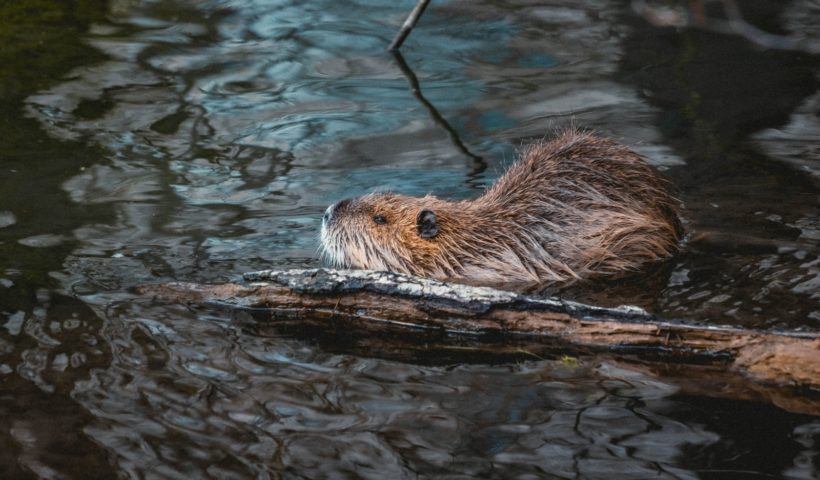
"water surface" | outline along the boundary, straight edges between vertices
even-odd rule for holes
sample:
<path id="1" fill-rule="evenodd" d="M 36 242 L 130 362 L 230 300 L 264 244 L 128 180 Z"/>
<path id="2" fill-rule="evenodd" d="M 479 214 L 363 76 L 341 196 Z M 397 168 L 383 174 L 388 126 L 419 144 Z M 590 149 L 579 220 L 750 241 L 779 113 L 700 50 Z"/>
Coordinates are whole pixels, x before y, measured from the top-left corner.
<path id="1" fill-rule="evenodd" d="M 432 5 L 403 50 L 404 59 L 439 118 L 413 94 L 403 63 L 383 50 L 414 2 L 116 1 L 62 18 L 78 52 L 49 67 L 49 83 L 19 82 L 3 98 L 6 136 L 0 140 L 0 356 L 0 477 L 15 478 L 613 478 L 817 478 L 820 421 L 756 400 L 726 400 L 681 394 L 674 383 L 606 357 L 475 356 L 464 339 L 446 339 L 433 350 L 425 339 L 369 338 L 361 333 L 262 328 L 248 314 L 161 305 L 134 295 L 131 286 L 173 280 L 227 282 L 247 270 L 320 266 L 316 253 L 321 212 L 334 200 L 379 189 L 452 198 L 476 197 L 512 161 L 516 148 L 573 122 L 615 137 L 639 151 L 668 176 L 685 206 L 690 242 L 685 253 L 637 277 L 546 291 L 606 305 L 636 304 L 662 316 L 759 328 L 816 329 L 820 326 L 818 155 L 819 127 L 818 56 L 806 50 L 768 50 L 736 36 L 651 26 L 623 2 L 444 2 Z M 743 14 L 764 31 L 816 40 L 820 10 L 811 2 L 750 2 Z"/>

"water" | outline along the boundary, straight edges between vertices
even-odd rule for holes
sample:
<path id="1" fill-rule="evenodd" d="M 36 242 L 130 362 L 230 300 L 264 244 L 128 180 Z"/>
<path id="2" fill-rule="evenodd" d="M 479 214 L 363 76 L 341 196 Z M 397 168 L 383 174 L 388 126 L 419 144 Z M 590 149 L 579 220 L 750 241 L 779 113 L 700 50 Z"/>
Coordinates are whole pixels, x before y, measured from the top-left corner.
<path id="1" fill-rule="evenodd" d="M 242 313 L 156 304 L 133 293 L 131 286 L 173 280 L 221 282 L 250 270 L 317 266 L 318 227 L 323 209 L 334 200 L 379 189 L 463 199 L 476 195 L 510 163 L 518 146 L 572 122 L 615 136 L 642 153 L 671 179 L 685 206 L 691 241 L 685 253 L 641 276 L 559 289 L 564 296 L 610 305 L 637 304 L 663 316 L 764 328 L 817 329 L 820 324 L 818 149 L 820 130 L 817 42 L 820 9 L 815 2 L 752 2 L 743 7 L 749 21 L 768 32 L 806 37 L 806 51 L 767 50 L 735 36 L 651 27 L 622 2 L 440 2 L 432 5 L 402 51 L 436 117 L 414 94 L 400 60 L 382 51 L 414 2 L 244 1 L 91 3 L 60 20 L 71 34 L 52 37 L 54 64 L 23 64 L 3 79 L 3 137 L 0 141 L 0 473 L 1 478 L 697 478 L 817 478 L 820 421 L 756 400 L 726 400 L 688 394 L 643 368 L 607 357 L 538 358 L 514 343 L 496 356 L 476 355 L 470 341 L 272 327 Z"/>

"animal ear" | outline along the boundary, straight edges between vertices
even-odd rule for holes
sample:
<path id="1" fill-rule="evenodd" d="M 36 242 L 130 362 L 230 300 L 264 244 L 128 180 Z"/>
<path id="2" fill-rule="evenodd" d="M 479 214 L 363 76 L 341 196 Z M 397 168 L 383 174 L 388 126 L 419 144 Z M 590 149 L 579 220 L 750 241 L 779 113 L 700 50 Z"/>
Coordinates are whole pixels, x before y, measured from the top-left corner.
<path id="1" fill-rule="evenodd" d="M 435 213 L 431 210 L 424 209 L 419 212 L 416 219 L 416 225 L 418 234 L 423 238 L 432 238 L 436 236 L 438 232 L 438 228 Z"/>

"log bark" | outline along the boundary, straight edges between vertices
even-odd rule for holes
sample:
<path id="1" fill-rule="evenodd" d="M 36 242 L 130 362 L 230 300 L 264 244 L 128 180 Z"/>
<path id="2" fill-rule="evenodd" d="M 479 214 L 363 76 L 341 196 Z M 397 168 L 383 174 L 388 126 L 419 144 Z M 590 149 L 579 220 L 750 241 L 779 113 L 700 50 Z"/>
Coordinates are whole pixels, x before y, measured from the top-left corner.
<path id="1" fill-rule="evenodd" d="M 813 332 L 763 331 L 727 326 L 659 319 L 636 307 L 604 308 L 554 298 L 544 299 L 489 288 L 454 284 L 384 272 L 312 269 L 308 270 L 264 271 L 245 274 L 243 283 L 214 285 L 175 283 L 142 287 L 141 292 L 175 302 L 216 305 L 253 311 L 258 321 L 373 332 L 396 331 L 440 335 L 437 341 L 445 343 L 454 336 L 476 340 L 480 349 L 492 353 L 495 347 L 510 341 L 524 343 L 532 350 L 537 346 L 581 353 L 603 353 L 676 366 L 678 371 L 689 365 L 692 375 L 708 375 L 708 380 L 690 379 L 688 390 L 699 390 L 697 384 L 710 385 L 716 381 L 735 384 L 731 391 L 751 391 L 777 404 L 797 403 L 789 409 L 820 415 L 820 334 Z"/>

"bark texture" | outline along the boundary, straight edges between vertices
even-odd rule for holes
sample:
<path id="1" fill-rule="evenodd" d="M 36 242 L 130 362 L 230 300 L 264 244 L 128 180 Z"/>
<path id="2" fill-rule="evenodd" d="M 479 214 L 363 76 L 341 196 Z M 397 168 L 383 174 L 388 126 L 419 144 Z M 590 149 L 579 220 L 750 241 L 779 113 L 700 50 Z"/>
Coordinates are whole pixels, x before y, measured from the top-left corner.
<path id="1" fill-rule="evenodd" d="M 789 404 L 789 410 L 820 414 L 820 334 L 813 332 L 785 332 L 752 330 L 728 326 L 688 323 L 659 319 L 636 307 L 604 308 L 556 299 L 541 299 L 490 288 L 454 284 L 384 272 L 313 269 L 309 270 L 263 271 L 245 274 L 243 283 L 214 285 L 174 283 L 141 287 L 142 293 L 156 296 L 169 301 L 191 304 L 212 304 L 255 311 L 255 318 L 276 323 L 348 329 L 370 332 L 395 331 L 467 336 L 480 342 L 469 348 L 493 352 L 496 345 L 512 340 L 528 344 L 557 347 L 567 351 L 615 354 L 622 357 L 639 355 L 644 365 L 648 358 L 659 364 L 680 365 L 675 371 L 704 376 L 684 381 L 690 391 L 713 390 L 716 384 L 733 385 L 724 396 L 750 397 L 748 391 L 780 405 Z M 783 387 L 799 395 L 783 393 Z"/>

